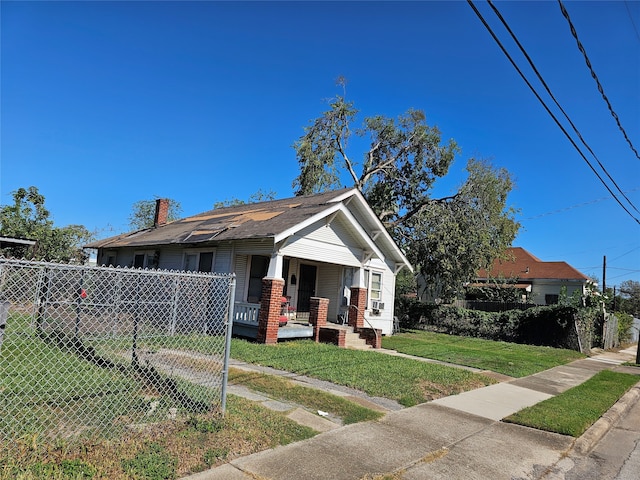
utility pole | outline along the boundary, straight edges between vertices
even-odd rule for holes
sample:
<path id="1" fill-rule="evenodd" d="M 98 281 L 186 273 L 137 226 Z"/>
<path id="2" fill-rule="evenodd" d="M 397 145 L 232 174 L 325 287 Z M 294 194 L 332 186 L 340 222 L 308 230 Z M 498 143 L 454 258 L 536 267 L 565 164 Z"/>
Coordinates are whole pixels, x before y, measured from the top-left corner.
<path id="1" fill-rule="evenodd" d="M 606 290 L 606 254 L 603 258 L 603 262 L 602 287 L 602 291 L 603 295 L 605 294 Z"/>
<path id="2" fill-rule="evenodd" d="M 616 287 L 614 284 L 613 290 L 613 294 L 612 311 L 615 312 L 616 310 Z"/>

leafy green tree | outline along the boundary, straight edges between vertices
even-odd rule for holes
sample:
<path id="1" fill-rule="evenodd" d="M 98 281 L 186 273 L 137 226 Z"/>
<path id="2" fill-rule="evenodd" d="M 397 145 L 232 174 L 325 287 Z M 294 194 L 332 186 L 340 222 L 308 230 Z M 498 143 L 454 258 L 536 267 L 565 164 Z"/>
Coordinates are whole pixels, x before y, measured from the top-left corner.
<path id="1" fill-rule="evenodd" d="M 640 281 L 627 280 L 620 283 L 620 297 L 621 301 L 618 309 L 621 311 L 640 318 Z"/>
<path id="2" fill-rule="evenodd" d="M 131 230 L 140 230 L 150 228 L 154 226 L 156 204 L 156 200 L 160 197 L 156 197 L 151 200 L 141 200 L 134 203 L 132 207 L 132 211 L 129 217 L 129 226 Z M 172 199 L 168 199 L 169 203 L 167 221 L 173 221 L 179 219 L 182 212 L 182 208 L 180 203 Z"/>
<path id="3" fill-rule="evenodd" d="M 275 191 L 264 191 L 261 189 L 250 195 L 247 201 L 242 200 L 235 197 L 226 200 L 215 202 L 213 206 L 214 209 L 239 205 L 257 203 L 261 202 L 275 199 L 276 195 Z"/>
<path id="4" fill-rule="evenodd" d="M 26 188 L 20 188 L 12 193 L 13 199 L 13 204 L 0 206 L 0 236 L 36 240 L 35 246 L 17 245 L 2 249 L 2 255 L 19 258 L 35 258 L 49 261 L 80 262 L 86 260 L 87 256 L 80 246 L 92 240 L 93 236 L 83 225 L 71 225 L 64 227 L 55 227 L 50 217 L 50 213 L 45 207 L 45 198 L 34 185 Z"/>
<path id="5" fill-rule="evenodd" d="M 380 219 L 423 277 L 430 298 L 451 299 L 460 291 L 464 282 L 471 280 L 478 269 L 487 267 L 510 246 L 520 227 L 515 218 L 517 211 L 507 205 L 507 195 L 514 186 L 508 171 L 495 168 L 487 161 L 470 159 L 467 164 L 468 177 L 455 194 L 442 198 L 433 198 L 432 191 L 436 180 L 446 175 L 459 150 L 454 140 L 443 142 L 440 130 L 427 124 L 423 111 L 410 109 L 396 119 L 380 116 L 364 118 L 361 128 L 354 128 L 358 111 L 344 97 L 338 96 L 330 102 L 330 108 L 305 128 L 305 133 L 294 144 L 301 172 L 293 183 L 296 196 L 320 192 L 351 184 L 360 190 Z M 349 139 L 354 136 L 368 139 L 369 149 L 365 151 L 360 162 L 353 160 L 348 151 Z"/>
<path id="6" fill-rule="evenodd" d="M 417 294 L 417 288 L 416 279 L 413 273 L 406 269 L 402 269 L 396 277 L 396 284 L 395 293 L 396 297 L 405 296 L 409 296 Z"/>

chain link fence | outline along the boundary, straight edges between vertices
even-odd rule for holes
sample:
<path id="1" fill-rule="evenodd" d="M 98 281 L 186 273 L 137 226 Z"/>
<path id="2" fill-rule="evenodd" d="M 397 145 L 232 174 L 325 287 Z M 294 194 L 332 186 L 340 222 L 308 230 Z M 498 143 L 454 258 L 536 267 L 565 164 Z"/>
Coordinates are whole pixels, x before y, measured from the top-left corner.
<path id="1" fill-rule="evenodd" d="M 235 281 L 234 275 L 81 266 L 0 258 L 0 425 L 0 441 L 6 445 L 35 435 L 43 439 L 111 438 L 125 434 L 171 426 L 177 420 L 225 412 L 226 381 Z"/>

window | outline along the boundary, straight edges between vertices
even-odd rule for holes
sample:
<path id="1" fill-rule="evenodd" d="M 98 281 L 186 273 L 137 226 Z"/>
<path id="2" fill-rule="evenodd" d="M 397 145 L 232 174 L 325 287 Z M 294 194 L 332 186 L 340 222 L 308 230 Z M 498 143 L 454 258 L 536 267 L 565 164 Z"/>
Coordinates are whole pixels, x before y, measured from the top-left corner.
<path id="1" fill-rule="evenodd" d="M 545 301 L 546 305 L 553 305 L 558 304 L 559 300 L 559 295 L 555 294 L 546 294 L 545 297 Z"/>
<path id="2" fill-rule="evenodd" d="M 377 272 L 366 270 L 365 273 L 365 285 L 367 289 L 368 295 L 368 304 L 371 308 L 371 302 L 376 301 L 382 301 L 382 272 Z"/>
<path id="3" fill-rule="evenodd" d="M 262 279 L 267 276 L 270 258 L 265 256 L 257 256 L 255 255 L 251 257 L 249 280 L 247 296 L 247 302 L 252 303 L 259 303 L 261 298 L 262 288 Z"/>
<path id="4" fill-rule="evenodd" d="M 369 288 L 370 296 L 370 300 L 382 300 L 382 273 L 376 272 L 371 272 L 370 289 Z"/>
<path id="5" fill-rule="evenodd" d="M 106 252 L 104 255 L 105 260 L 103 262 L 104 265 L 109 266 L 116 266 L 116 262 L 117 256 L 116 252 Z"/>
<path id="6" fill-rule="evenodd" d="M 154 269 L 158 267 L 159 256 L 159 252 L 153 251 L 148 251 L 144 252 L 136 252 L 134 255 L 133 268 L 143 268 Z"/>
<path id="7" fill-rule="evenodd" d="M 211 272 L 213 268 L 214 251 L 209 251 L 187 250 L 184 255 L 183 269 L 186 271 Z"/>

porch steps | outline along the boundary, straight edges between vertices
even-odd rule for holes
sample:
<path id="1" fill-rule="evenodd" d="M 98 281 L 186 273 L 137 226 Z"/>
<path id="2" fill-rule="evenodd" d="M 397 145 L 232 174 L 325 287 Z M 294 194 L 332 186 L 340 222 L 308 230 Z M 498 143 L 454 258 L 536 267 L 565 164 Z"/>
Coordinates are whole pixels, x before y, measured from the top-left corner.
<path id="1" fill-rule="evenodd" d="M 367 344 L 365 340 L 359 337 L 358 333 L 347 332 L 345 336 L 345 348 L 351 349 L 362 350 L 367 350 L 372 348 L 372 346 Z"/>
<path id="2" fill-rule="evenodd" d="M 355 333 L 353 327 L 345 325 L 336 324 L 329 322 L 324 328 L 328 328 L 345 331 L 345 341 L 344 348 L 354 349 L 361 350 L 368 350 L 374 348 L 370 345 L 368 345 L 364 339 L 360 338 L 359 334 Z"/>

